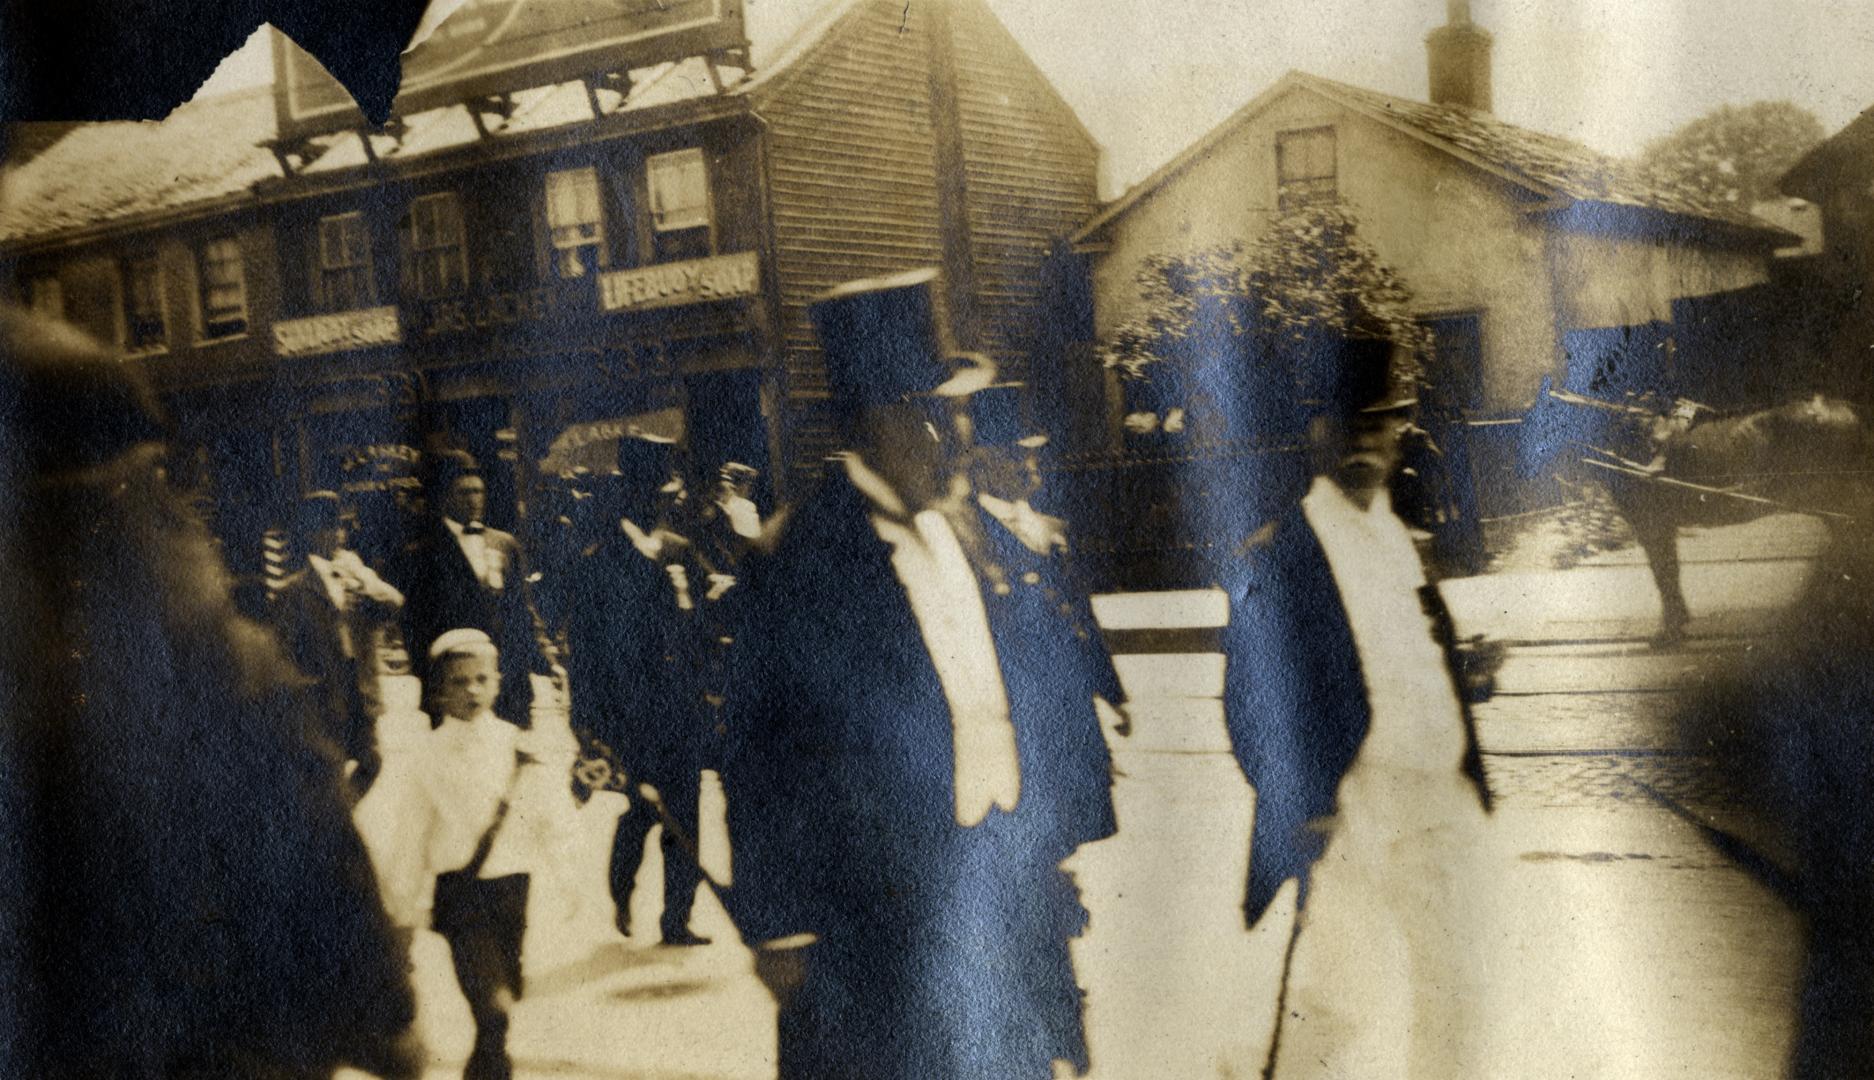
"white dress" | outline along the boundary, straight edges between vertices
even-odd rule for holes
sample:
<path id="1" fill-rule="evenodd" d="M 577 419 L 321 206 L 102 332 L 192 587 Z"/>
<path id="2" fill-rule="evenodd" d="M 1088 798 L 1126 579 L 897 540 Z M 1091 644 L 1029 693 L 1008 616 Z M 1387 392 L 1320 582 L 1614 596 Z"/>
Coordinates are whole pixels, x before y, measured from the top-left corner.
<path id="1" fill-rule="evenodd" d="M 1290 970 L 1276 1073 L 1277 1077 L 1440 1078 L 1481 1075 L 1476 1057 L 1485 1000 L 1472 963 L 1485 936 L 1479 933 L 1480 894 L 1490 890 L 1474 859 L 1486 850 L 1487 818 L 1476 791 L 1459 769 L 1466 749 L 1461 709 L 1417 591 L 1426 581 L 1408 535 L 1383 496 L 1363 512 L 1327 480 L 1318 480 L 1302 504 L 1339 584 L 1366 682 L 1371 713 L 1370 729 L 1338 789 L 1338 807 L 1324 856 L 1314 867 Z"/>

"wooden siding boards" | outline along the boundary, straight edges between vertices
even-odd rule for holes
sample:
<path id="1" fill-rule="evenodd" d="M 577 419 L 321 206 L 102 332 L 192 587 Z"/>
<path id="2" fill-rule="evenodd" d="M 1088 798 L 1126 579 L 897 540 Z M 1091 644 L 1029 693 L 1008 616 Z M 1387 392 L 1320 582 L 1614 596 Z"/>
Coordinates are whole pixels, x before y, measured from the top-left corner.
<path id="1" fill-rule="evenodd" d="M 805 309 L 813 297 L 843 282 L 942 261 L 924 39 L 921 20 L 903 21 L 901 6 L 879 2 L 857 5 L 776 89 L 756 102 L 768 124 L 772 212 L 787 400 L 793 416 L 789 457 L 797 472 L 812 475 L 835 443 L 821 406 L 827 395 L 825 372 Z"/>
<path id="2" fill-rule="evenodd" d="M 984 346 L 1012 378 L 1028 378 L 1028 343 L 1042 318 L 1042 265 L 1054 241 L 1069 235 L 1097 208 L 1097 145 L 995 16 L 976 0 L 958 3 L 955 18 L 960 107 L 979 308 L 984 318 Z"/>
<path id="3" fill-rule="evenodd" d="M 858 2 L 775 82 L 756 91 L 756 109 L 769 125 L 769 184 L 781 327 L 780 343 L 793 444 L 786 454 L 798 472 L 810 477 L 835 443 L 822 414 L 828 385 L 805 307 L 815 295 L 846 281 L 945 262 L 931 105 L 929 20 L 906 17 L 900 0 Z M 1068 235 L 1097 210 L 1097 146 L 1073 114 L 981 0 L 945 0 L 950 6 L 966 198 L 982 345 L 1014 377 L 1024 373 L 1023 341 L 1041 313 L 1040 270 L 1053 241 Z"/>

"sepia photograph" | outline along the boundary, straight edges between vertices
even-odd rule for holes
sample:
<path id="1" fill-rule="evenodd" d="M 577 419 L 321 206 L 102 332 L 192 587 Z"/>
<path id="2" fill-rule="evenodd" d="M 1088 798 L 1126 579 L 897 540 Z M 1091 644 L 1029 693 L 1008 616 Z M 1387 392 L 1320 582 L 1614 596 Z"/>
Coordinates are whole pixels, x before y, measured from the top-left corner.
<path id="1" fill-rule="evenodd" d="M 1833 0 L 326 0 L 50 7 L 12 0 L 0 34 L 0 1076 L 64 1080 L 1432 1080 L 1874 1078 L 1874 8 Z"/>

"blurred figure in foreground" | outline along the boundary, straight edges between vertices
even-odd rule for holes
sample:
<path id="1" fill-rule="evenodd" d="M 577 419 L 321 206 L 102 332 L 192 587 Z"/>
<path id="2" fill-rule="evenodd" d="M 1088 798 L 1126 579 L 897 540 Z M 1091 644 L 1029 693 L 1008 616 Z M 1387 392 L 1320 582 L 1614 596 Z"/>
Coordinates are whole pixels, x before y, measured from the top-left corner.
<path id="1" fill-rule="evenodd" d="M 167 483 L 157 408 L 134 368 L 70 328 L 5 310 L 0 315 L 0 428 L 10 435 L 0 466 L 0 551 L 10 569 L 0 607 L 6 752 L 0 850 L 22 864 L 0 871 L 0 909 L 21 922 L 4 928 L 10 987 L 0 1074 L 37 1077 L 239 1077 L 323 1080 L 345 1064 L 390 1077 L 416 1076 L 420 1063 L 408 1031 L 414 1007 L 404 965 L 341 788 L 339 750 L 324 738 L 318 698 L 267 629 L 235 613 L 226 572 L 202 523 Z"/>
<path id="2" fill-rule="evenodd" d="M 1730 773 L 1730 785 L 1771 839 L 1771 852 L 1754 850 L 1728 834 L 1714 837 L 1792 905 L 1805 922 L 1806 950 L 1789 1076 L 1796 1080 L 1874 1076 L 1874 816 L 1868 812 L 1867 793 L 1874 785 L 1874 543 L 1867 530 L 1867 492 L 1846 492 L 1830 505 L 1857 510 L 1857 524 L 1840 530 L 1815 567 L 1808 587 L 1774 631 L 1759 639 L 1749 663 L 1731 665 L 1681 711 L 1681 745 L 1697 747 Z"/>
<path id="3" fill-rule="evenodd" d="M 1463 856 L 1481 846 L 1490 799 L 1448 615 L 1387 495 L 1413 399 L 1394 345 L 1354 338 L 1321 359 L 1328 406 L 1310 424 L 1315 480 L 1304 498 L 1244 544 L 1242 563 L 1228 580 L 1231 620 L 1225 635 L 1225 717 L 1235 755 L 1256 795 L 1246 907 L 1249 925 L 1260 921 L 1288 879 L 1300 885 L 1267 1077 L 1449 1078 L 1482 1075 L 1471 1044 L 1482 1026 L 1472 983 L 1479 899 Z"/>

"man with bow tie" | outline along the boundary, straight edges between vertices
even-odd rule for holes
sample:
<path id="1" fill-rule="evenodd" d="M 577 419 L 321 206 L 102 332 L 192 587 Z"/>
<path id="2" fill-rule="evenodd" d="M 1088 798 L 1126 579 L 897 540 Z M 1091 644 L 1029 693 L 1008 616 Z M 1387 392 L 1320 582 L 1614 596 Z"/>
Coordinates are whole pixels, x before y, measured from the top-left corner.
<path id="1" fill-rule="evenodd" d="M 511 533 L 485 525 L 486 485 L 472 456 L 463 451 L 445 451 L 433 457 L 424 490 L 435 519 L 403 552 L 397 578 L 407 597 L 403 625 L 407 647 L 420 677 L 429 674 L 422 660 L 437 637 L 453 629 L 479 629 L 497 644 L 501 661 L 502 688 L 497 713 L 527 727 L 531 697 L 531 673 L 551 670 L 540 641 L 540 631 L 522 548 Z"/>
<path id="2" fill-rule="evenodd" d="M 1057 983 L 1063 942 L 1037 929 L 1050 892 L 1035 815 L 1049 816 L 1059 789 L 1030 777 L 1025 707 L 1047 695 L 1024 692 L 1030 672 L 1006 666 L 975 553 L 981 546 L 955 422 L 961 401 L 994 379 L 986 360 L 947 365 L 937 274 L 927 271 L 836 288 L 811 309 L 826 360 L 836 423 L 847 450 L 829 459 L 826 479 L 793 517 L 773 555 L 751 568 L 749 636 L 732 654 L 725 709 L 731 744 L 724 769 L 736 878 L 727 900 L 746 940 L 759 947 L 757 966 L 779 1001 L 779 1075 L 784 1078 L 1049 1078 L 1060 1051 L 1046 1002 L 1078 993 Z M 1091 699 L 1063 685 L 1061 698 L 1078 696 L 1091 724 Z"/>
<path id="3" fill-rule="evenodd" d="M 366 691 L 374 689 L 373 628 L 404 605 L 403 595 L 372 571 L 355 552 L 345 547 L 347 537 L 340 497 L 333 491 L 315 491 L 303 498 L 298 515 L 298 534 L 306 565 L 282 582 L 273 599 L 280 637 L 300 670 L 318 682 L 327 734 L 349 760 L 359 762 L 352 778 L 361 789 L 368 786 L 377 769 L 377 755 L 373 744 L 371 712 Z"/>

